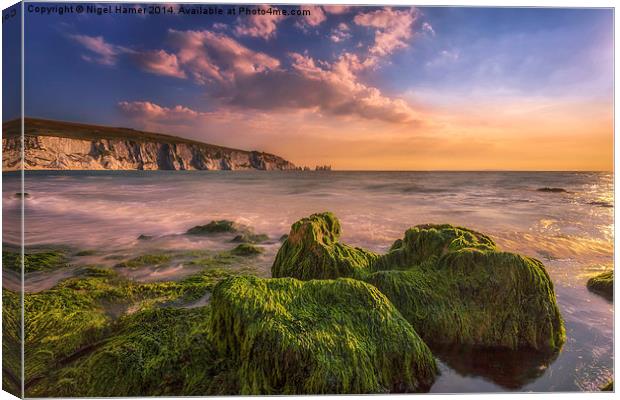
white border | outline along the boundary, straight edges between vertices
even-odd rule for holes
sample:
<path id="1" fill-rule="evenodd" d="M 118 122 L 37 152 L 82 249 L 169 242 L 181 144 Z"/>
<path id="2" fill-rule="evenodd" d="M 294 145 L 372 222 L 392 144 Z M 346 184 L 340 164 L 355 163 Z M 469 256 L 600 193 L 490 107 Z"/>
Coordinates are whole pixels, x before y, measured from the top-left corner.
<path id="1" fill-rule="evenodd" d="M 444 6 L 487 7 L 556 7 L 579 8 L 592 8 L 596 7 L 615 8 L 616 1 L 604 0 L 564 0 L 560 1 L 546 0 L 523 0 L 519 1 L 509 0 L 502 1 L 480 0 L 465 0 L 450 2 L 435 0 L 422 0 L 418 5 L 411 2 L 379 0 L 364 2 L 354 2 L 347 0 L 328 0 L 314 1 L 306 0 L 290 1 L 274 0 L 270 1 L 252 0 L 239 1 L 221 0 L 219 1 L 174 1 L 175 3 L 234 4 L 320 4 L 355 5 L 371 4 L 376 5 Z M 528 394 L 521 392 L 514 393 L 488 394 L 484 393 L 474 394 L 415 394 L 416 398 L 431 398 L 453 396 L 463 399 L 472 400 L 482 396 L 490 400 L 500 399 L 504 397 L 526 396 L 532 399 L 544 398 L 549 399 L 574 400 L 594 396 L 598 399 L 610 399 L 615 397 L 615 393 L 606 392 L 596 393 L 542 393 Z M 615 105 L 618 94 L 618 88 L 614 85 L 614 201 L 616 195 L 615 190 L 620 180 L 615 172 L 616 158 L 620 144 L 615 139 L 617 112 Z M 388 400 L 412 395 L 405 395 L 394 394 L 390 395 L 372 395 L 373 399 Z M 615 28 L 615 14 L 614 16 L 614 57 L 620 41 L 618 32 Z M 230 396 L 228 397 L 208 397 L 212 399 L 250 399 L 257 396 Z M 24 53 L 22 47 L 22 131 L 23 125 L 24 102 L 23 89 L 23 71 Z M 0 5 L 3 10 L 17 2 L 10 0 L 0 0 Z M 16 398 L 3 390 L 0 394 L 0 400 Z M 369 396 L 346 395 L 346 399 L 363 399 Z M 170 0 L 152 0 L 144 3 L 170 3 Z M 614 344 L 618 342 L 620 336 L 618 330 L 614 329 Z M 343 396 L 327 395 L 329 396 L 320 396 L 321 399 L 336 399 Z M 615 235 L 614 240 L 614 249 L 618 248 L 620 240 Z M 615 251 L 614 260 L 614 265 L 618 265 L 619 255 Z M 614 83 L 618 70 L 618 64 L 614 63 Z M 141 3 L 139 1 L 120 0 L 119 3 Z M 22 44 L 24 28 L 23 11 L 22 6 Z M 85 4 L 86 2 L 101 3 L 95 0 L 77 1 Z M 617 369 L 617 361 L 614 357 L 614 376 Z M 23 222 L 23 204 L 22 207 L 22 242 L 24 229 Z M 185 397 L 168 397 L 168 399 L 185 399 Z M 616 226 L 615 212 L 616 208 L 614 208 L 614 230 Z M 617 314 L 614 321 L 614 328 L 618 320 Z M 0 227 L 3 220 L 0 212 Z M 2 56 L 0 52 L 0 64 L 2 64 Z M 3 180 L 0 174 L 0 185 Z M 302 396 L 306 397 L 320 397 L 318 396 Z M 0 28 L 0 42 L 2 37 Z M 24 188 L 22 179 L 22 193 Z M 0 90 L 2 86 L 0 82 Z"/>

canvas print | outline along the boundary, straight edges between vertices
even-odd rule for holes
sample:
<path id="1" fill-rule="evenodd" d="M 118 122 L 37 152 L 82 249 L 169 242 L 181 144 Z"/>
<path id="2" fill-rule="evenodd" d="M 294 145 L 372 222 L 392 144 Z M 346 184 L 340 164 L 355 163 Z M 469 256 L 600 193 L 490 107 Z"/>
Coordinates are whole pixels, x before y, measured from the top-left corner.
<path id="1" fill-rule="evenodd" d="M 129 3 L 48 3 L 28 1 L 3 10 L 3 218 L 2 261 L 3 390 L 20 397 L 94 397 L 513 392 L 589 392 L 613 389 L 613 289 L 614 217 L 613 170 L 614 12 L 613 8 L 419 7 L 412 5 L 300 5 Z"/>

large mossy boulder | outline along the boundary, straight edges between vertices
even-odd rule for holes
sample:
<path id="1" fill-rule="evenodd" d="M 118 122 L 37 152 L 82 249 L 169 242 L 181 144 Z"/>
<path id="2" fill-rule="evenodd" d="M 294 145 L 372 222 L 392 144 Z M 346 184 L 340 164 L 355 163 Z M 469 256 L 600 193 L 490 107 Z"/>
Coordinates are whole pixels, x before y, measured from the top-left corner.
<path id="1" fill-rule="evenodd" d="M 374 270 L 408 269 L 412 266 L 432 262 L 445 254 L 467 248 L 472 249 L 495 251 L 497 248 L 494 242 L 487 236 L 469 229 L 445 224 L 441 225 L 426 224 L 416 226 L 407 230 L 403 239 L 396 240 L 388 253 L 380 257 L 373 265 Z"/>
<path id="2" fill-rule="evenodd" d="M 428 390 L 437 372 L 433 355 L 411 326 L 385 297 L 374 287 L 358 280 L 349 279 L 300 281 L 292 278 L 266 279 L 244 276 L 224 280 L 215 287 L 212 299 L 212 337 L 221 357 L 228 359 L 237 366 L 236 379 L 241 394 L 290 394 L 412 392 Z"/>
<path id="3" fill-rule="evenodd" d="M 272 267 L 272 277 L 293 277 L 304 280 L 313 279 L 332 279 L 342 277 L 359 277 L 369 272 L 370 265 L 377 259 L 378 255 L 369 251 L 339 243 L 341 228 L 338 220 L 332 213 L 327 212 L 318 214 L 314 214 L 295 223 L 279 251 Z"/>
<path id="4" fill-rule="evenodd" d="M 593 277 L 588 280 L 587 285 L 588 289 L 595 293 L 599 294 L 608 299 L 613 299 L 613 287 L 614 275 L 613 270 L 601 273 Z"/>
<path id="5" fill-rule="evenodd" d="M 529 348 L 546 352 L 552 352 L 559 349 L 565 340 L 563 324 L 556 302 L 553 286 L 542 265 L 539 261 L 511 253 L 465 249 L 446 254 L 434 262 L 427 262 L 406 270 L 379 271 L 371 275 L 365 280 L 380 289 L 413 325 L 416 330 L 428 343 L 441 345 L 454 344 L 488 347 L 498 347 L 510 349 Z"/>
<path id="6" fill-rule="evenodd" d="M 280 250 L 272 269 L 273 276 L 291 276 L 306 280 L 337 276 L 346 276 L 363 280 L 377 287 L 397 308 L 427 342 L 442 345 L 467 345 L 483 347 L 512 349 L 527 348 L 547 352 L 558 351 L 565 339 L 565 333 L 551 281 L 540 261 L 519 255 L 500 251 L 490 237 L 469 229 L 445 225 L 420 225 L 406 231 L 404 238 L 396 241 L 386 255 L 378 256 L 361 249 L 354 249 L 359 254 L 372 254 L 353 268 L 339 268 L 342 262 L 341 252 L 333 249 L 353 249 L 337 242 L 340 227 L 336 218 L 330 213 L 312 215 L 294 224 L 289 237 Z"/>

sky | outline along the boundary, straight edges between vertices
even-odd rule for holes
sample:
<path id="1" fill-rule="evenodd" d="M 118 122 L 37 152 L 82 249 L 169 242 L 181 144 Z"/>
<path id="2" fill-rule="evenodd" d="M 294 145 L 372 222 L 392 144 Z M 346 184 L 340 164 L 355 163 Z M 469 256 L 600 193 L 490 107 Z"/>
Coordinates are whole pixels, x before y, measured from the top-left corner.
<path id="1" fill-rule="evenodd" d="M 174 14 L 146 15 L 41 14 L 25 11 L 25 107 L 27 116 L 133 128 L 171 134 L 225 146 L 271 152 L 302 166 L 328 165 L 340 170 L 613 170 L 613 10 L 606 9 L 303 6 L 306 16 L 268 14 L 269 8 L 296 12 L 299 6 L 249 6 L 264 11 L 263 15 L 228 15 L 228 10 L 238 6 L 221 6 L 225 15 L 178 15 L 179 5 L 171 5 Z"/>

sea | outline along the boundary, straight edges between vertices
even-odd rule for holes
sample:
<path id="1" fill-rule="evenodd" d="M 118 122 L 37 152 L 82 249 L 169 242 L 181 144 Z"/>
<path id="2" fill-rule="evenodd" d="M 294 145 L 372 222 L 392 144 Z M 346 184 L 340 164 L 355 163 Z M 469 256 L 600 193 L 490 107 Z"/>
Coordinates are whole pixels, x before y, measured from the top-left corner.
<path id="1" fill-rule="evenodd" d="M 25 290 L 31 292 L 49 289 L 59 281 L 72 275 L 80 264 L 96 264 L 111 267 L 118 259 L 158 250 L 225 249 L 233 247 L 230 241 L 184 235 L 188 228 L 215 220 L 227 219 L 250 227 L 257 233 L 266 233 L 271 240 L 261 246 L 266 251 L 254 261 L 261 276 L 270 276 L 270 267 L 281 243 L 279 239 L 295 221 L 316 212 L 331 211 L 339 218 L 342 226 L 342 242 L 383 253 L 411 226 L 428 223 L 447 223 L 471 228 L 489 235 L 502 250 L 520 253 L 542 260 L 552 280 L 567 331 L 567 341 L 558 355 L 547 359 L 524 353 L 483 352 L 463 349 L 436 349 L 441 372 L 430 392 L 446 393 L 524 391 L 545 392 L 596 390 L 613 377 L 613 302 L 587 290 L 586 283 L 593 274 L 613 267 L 614 240 L 614 211 L 613 174 L 598 172 L 431 172 L 249 171 L 26 171 L 24 234 L 27 246 L 34 249 L 51 245 L 97 250 L 97 256 L 72 259 L 73 267 L 51 272 L 36 272 L 25 275 Z M 22 191 L 19 173 L 3 173 L 3 242 L 5 246 L 19 244 L 19 221 Z M 128 278 L 143 281 L 179 279 L 196 271 L 180 263 L 162 268 L 127 272 Z M 138 240 L 139 235 L 153 236 L 151 240 Z"/>

